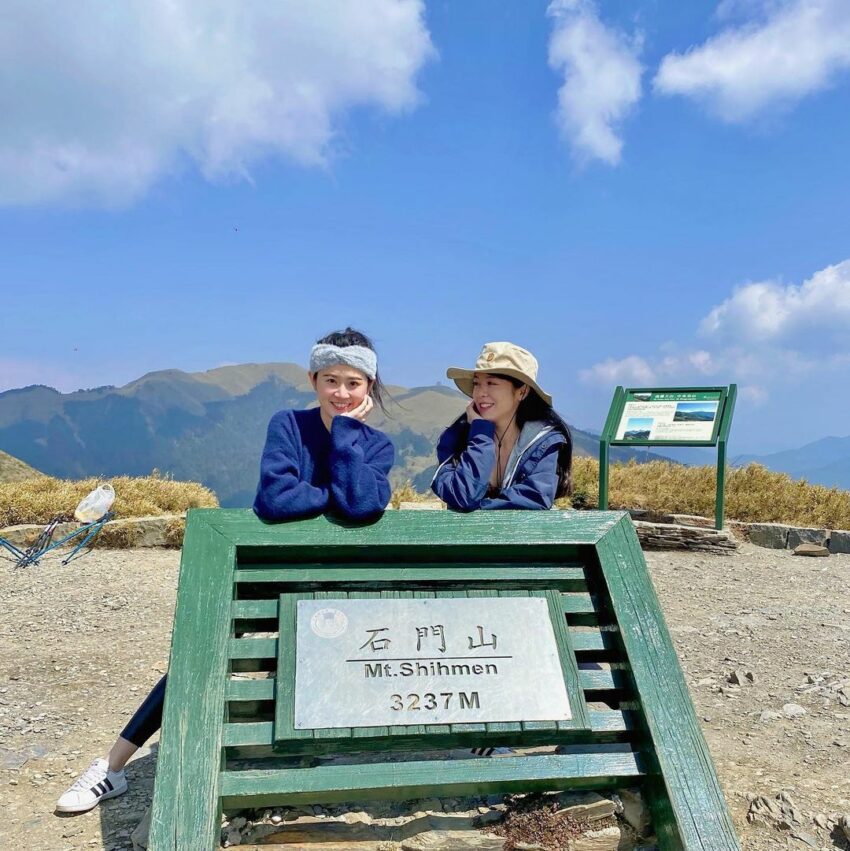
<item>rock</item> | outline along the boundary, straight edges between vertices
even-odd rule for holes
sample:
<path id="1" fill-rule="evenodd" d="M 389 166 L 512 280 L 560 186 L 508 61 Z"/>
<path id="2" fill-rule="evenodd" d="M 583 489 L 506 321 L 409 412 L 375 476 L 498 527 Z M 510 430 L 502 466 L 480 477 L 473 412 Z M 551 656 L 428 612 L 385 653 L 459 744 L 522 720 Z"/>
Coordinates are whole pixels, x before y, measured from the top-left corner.
<path id="1" fill-rule="evenodd" d="M 182 539 L 182 531 L 177 531 L 185 522 L 184 516 L 179 514 L 157 516 L 119 519 L 106 523 L 100 533 L 92 542 L 92 546 L 177 547 Z M 19 547 L 32 545 L 43 530 L 43 524 L 26 524 L 10 527 L 0 530 L 0 535 Z M 80 524 L 75 522 L 59 523 L 53 537 L 57 540 L 79 529 Z M 75 546 L 80 540 L 74 539 L 68 543 L 68 547 Z"/>
<path id="2" fill-rule="evenodd" d="M 797 544 L 794 548 L 794 554 L 802 556 L 822 557 L 826 557 L 830 555 L 829 549 L 825 546 L 814 543 L 804 543 Z"/>
<path id="3" fill-rule="evenodd" d="M 738 669 L 731 672 L 727 677 L 727 681 L 731 684 L 742 686 L 745 685 L 749 685 L 754 683 L 754 675 L 751 671 L 747 671 Z"/>
<path id="4" fill-rule="evenodd" d="M 558 796 L 559 803 L 558 816 L 571 818 L 579 821 L 592 822 L 614 817 L 617 807 L 615 801 L 593 792 L 587 793 L 575 793 L 565 792 Z"/>
<path id="5" fill-rule="evenodd" d="M 806 709 L 798 704 L 794 703 L 788 703 L 783 705 L 782 710 L 783 715 L 788 718 L 797 718 L 807 714 Z"/>
<path id="6" fill-rule="evenodd" d="M 850 554 L 850 531 L 831 530 L 828 547 L 831 553 L 839 553 Z"/>
<path id="7" fill-rule="evenodd" d="M 596 830 L 588 830 L 569 842 L 566 851 L 616 851 L 625 847 L 622 842 L 623 834 L 619 826 L 612 826 Z"/>
<path id="8" fill-rule="evenodd" d="M 702 528 L 713 529 L 715 525 L 715 519 L 696 515 L 678 514 L 672 514 L 670 522 L 681 525 L 701 527 Z"/>
<path id="9" fill-rule="evenodd" d="M 639 520 L 632 520 L 642 548 L 648 550 L 685 550 L 727 555 L 737 550 L 739 544 L 728 531 L 702 528 L 673 524 L 656 523 Z"/>
<path id="10" fill-rule="evenodd" d="M 132 833 L 130 837 L 133 851 L 145 851 L 148 847 L 148 841 L 150 828 L 151 814 L 151 808 L 149 807 L 141 821 Z"/>
<path id="11" fill-rule="evenodd" d="M 781 712 L 773 710 L 768 709 L 761 712 L 759 719 L 762 723 L 769 723 L 769 722 L 781 719 L 783 716 Z"/>
<path id="12" fill-rule="evenodd" d="M 837 828 L 843 832 L 845 839 L 850 840 L 850 815 L 842 815 L 837 821 Z"/>
<path id="13" fill-rule="evenodd" d="M 630 789 L 623 789 L 618 791 L 618 797 L 622 807 L 621 817 L 635 832 L 641 838 L 651 835 L 651 815 L 643 797 L 639 791 Z"/>
<path id="14" fill-rule="evenodd" d="M 787 545 L 788 549 L 794 549 L 799 545 L 804 543 L 815 544 L 825 547 L 829 539 L 829 531 L 824 529 L 793 527 L 789 531 Z"/>
<path id="15" fill-rule="evenodd" d="M 401 845 L 402 851 L 502 851 L 506 842 L 504 838 L 481 833 L 474 831 L 427 831 L 403 841 Z"/>
<path id="16" fill-rule="evenodd" d="M 777 549 L 785 549 L 787 546 L 790 527 L 786 525 L 773 523 L 751 523 L 748 528 L 748 536 L 751 543 L 763 547 Z"/>

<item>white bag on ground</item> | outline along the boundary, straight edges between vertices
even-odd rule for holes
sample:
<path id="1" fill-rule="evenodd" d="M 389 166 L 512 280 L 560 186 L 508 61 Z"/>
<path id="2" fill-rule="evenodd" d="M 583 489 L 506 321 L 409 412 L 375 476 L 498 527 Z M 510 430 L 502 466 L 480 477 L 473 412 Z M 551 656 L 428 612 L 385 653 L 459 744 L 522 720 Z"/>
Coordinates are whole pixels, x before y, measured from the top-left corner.
<path id="1" fill-rule="evenodd" d="M 111 509 L 115 498 L 114 488 L 108 484 L 104 484 L 91 491 L 78 505 L 74 513 L 75 519 L 83 523 L 90 523 L 98 520 Z"/>

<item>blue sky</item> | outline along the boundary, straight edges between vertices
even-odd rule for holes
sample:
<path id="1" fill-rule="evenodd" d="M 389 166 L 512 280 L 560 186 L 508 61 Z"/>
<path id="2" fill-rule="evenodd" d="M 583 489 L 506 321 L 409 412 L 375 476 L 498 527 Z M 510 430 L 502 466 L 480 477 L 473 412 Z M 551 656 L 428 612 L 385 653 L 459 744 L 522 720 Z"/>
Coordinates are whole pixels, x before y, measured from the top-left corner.
<path id="1" fill-rule="evenodd" d="M 540 380 L 571 423 L 600 430 L 614 386 L 740 385 L 733 450 L 767 452 L 850 431 L 846 391 L 850 377 L 850 163 L 850 5 L 843 0 L 727 0 L 723 2 L 467 0 L 451 3 L 382 0 L 232 4 L 217 1 L 126 2 L 119 11 L 83 1 L 70 14 L 46 2 L 13 2 L 0 27 L 0 99 L 6 106 L 0 137 L 0 278 L 6 308 L 0 345 L 0 390 L 41 382 L 66 390 L 127 381 L 154 369 L 202 370 L 226 363 L 305 360 L 314 338 L 345 323 L 361 327 L 376 339 L 386 380 L 410 386 L 442 380 L 446 366 L 471 364 L 483 341 L 509 339 L 531 348 L 541 362 Z"/>

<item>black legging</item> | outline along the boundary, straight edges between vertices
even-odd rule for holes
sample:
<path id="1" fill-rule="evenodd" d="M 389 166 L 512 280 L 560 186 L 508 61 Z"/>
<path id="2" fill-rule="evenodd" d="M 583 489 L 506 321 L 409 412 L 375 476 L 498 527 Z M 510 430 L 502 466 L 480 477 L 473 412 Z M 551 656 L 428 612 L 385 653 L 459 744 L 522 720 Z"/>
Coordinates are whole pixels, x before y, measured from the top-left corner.
<path id="1" fill-rule="evenodd" d="M 121 733 L 121 737 L 140 748 L 161 726 L 167 675 L 164 675 L 136 711 Z"/>

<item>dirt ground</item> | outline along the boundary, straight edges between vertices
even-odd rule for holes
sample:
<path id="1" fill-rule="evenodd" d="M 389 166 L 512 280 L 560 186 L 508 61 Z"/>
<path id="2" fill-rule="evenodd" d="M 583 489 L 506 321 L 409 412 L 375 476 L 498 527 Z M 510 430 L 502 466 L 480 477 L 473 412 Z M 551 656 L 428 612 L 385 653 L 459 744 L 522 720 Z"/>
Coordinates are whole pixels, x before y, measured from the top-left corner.
<path id="1" fill-rule="evenodd" d="M 840 832 L 825 825 L 830 814 L 850 813 L 850 555 L 811 559 L 745 545 L 736 556 L 715 556 L 681 553 L 647 553 L 647 559 L 744 849 L 751 851 L 785 848 L 847 848 Z M 0 821 L 0 850 L 9 851 L 130 850 L 129 835 L 143 815 L 152 794 L 155 748 L 145 750 L 127 767 L 130 792 L 83 816 L 63 817 L 52 814 L 56 798 L 93 757 L 105 753 L 120 728 L 166 667 L 179 554 L 171 551 L 97 551 L 64 567 L 56 559 L 19 571 L 0 561 L 0 788 L 5 806 Z M 747 814 L 754 795 L 772 799 L 783 791 L 793 800 L 800 823 L 782 831 L 775 821 L 748 823 Z"/>

